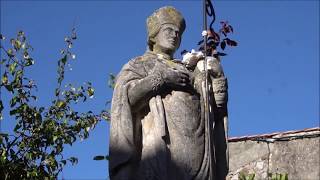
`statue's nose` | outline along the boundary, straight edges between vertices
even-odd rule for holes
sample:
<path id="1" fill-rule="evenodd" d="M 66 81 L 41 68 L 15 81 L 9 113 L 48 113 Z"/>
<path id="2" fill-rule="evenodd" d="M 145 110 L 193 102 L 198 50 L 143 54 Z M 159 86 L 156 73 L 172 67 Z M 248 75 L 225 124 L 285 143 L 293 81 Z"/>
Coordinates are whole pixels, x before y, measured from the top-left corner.
<path id="1" fill-rule="evenodd" d="M 177 38 L 179 36 L 179 32 L 177 31 L 171 31 L 170 33 L 170 37 Z"/>

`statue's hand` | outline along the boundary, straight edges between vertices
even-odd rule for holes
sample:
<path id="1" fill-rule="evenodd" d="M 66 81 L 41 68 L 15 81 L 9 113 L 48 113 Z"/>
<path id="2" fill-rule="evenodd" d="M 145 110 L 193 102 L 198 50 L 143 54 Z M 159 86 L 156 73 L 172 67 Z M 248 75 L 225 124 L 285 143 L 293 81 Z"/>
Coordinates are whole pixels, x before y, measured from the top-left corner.
<path id="1" fill-rule="evenodd" d="M 224 76 L 223 69 L 221 65 L 219 60 L 213 57 L 207 57 L 207 68 L 209 73 L 215 78 L 219 78 Z M 204 64 L 204 60 L 202 60 L 197 63 L 197 68 L 202 72 L 206 71 L 205 70 Z"/>
<path id="2" fill-rule="evenodd" d="M 163 79 L 165 83 L 166 84 L 170 86 L 187 86 L 190 81 L 189 74 L 185 72 L 180 71 L 172 68 L 167 68 L 163 70 L 162 75 Z"/>
<path id="3" fill-rule="evenodd" d="M 192 51 L 187 53 L 183 55 L 183 58 L 182 63 L 183 63 L 188 67 L 195 67 L 199 60 L 204 59 L 204 56 L 202 52 L 200 51 L 195 51 L 193 48 Z"/>

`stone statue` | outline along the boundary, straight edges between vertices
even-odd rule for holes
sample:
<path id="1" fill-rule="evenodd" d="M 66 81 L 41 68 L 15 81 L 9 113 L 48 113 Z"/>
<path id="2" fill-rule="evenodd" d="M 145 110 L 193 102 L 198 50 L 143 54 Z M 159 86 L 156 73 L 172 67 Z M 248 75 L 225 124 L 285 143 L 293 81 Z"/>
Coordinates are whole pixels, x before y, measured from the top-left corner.
<path id="1" fill-rule="evenodd" d="M 204 180 L 210 176 L 214 179 L 224 179 L 228 171 L 226 131 L 225 120 L 227 113 L 226 107 L 227 99 L 227 81 L 223 74 L 219 61 L 208 64 L 209 70 L 209 88 L 210 118 L 215 118 L 210 120 L 210 125 L 206 124 L 204 101 L 204 88 L 205 74 L 199 60 L 197 66 L 188 66 L 180 61 L 174 60 L 173 55 L 180 45 L 181 37 L 186 26 L 184 18 L 175 8 L 166 6 L 157 10 L 147 19 L 148 41 L 148 49 L 146 53 L 129 61 L 117 76 L 112 102 L 111 120 L 109 172 L 111 180 L 129 180 L 133 179 L 146 180 L 187 180 L 191 179 Z M 211 163 L 213 171 L 208 170 Z M 209 144 L 209 135 L 212 140 Z"/>

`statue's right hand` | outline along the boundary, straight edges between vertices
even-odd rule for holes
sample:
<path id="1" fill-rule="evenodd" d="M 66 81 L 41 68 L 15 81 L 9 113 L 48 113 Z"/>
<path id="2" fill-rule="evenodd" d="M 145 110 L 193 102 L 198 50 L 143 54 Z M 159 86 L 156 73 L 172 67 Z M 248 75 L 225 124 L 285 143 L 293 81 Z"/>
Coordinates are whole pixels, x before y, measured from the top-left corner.
<path id="1" fill-rule="evenodd" d="M 162 72 L 162 76 L 165 83 L 166 84 L 170 86 L 183 86 L 183 87 L 187 85 L 190 81 L 190 79 L 188 73 L 184 72 L 174 69 L 170 68 L 166 68 L 165 71 Z"/>

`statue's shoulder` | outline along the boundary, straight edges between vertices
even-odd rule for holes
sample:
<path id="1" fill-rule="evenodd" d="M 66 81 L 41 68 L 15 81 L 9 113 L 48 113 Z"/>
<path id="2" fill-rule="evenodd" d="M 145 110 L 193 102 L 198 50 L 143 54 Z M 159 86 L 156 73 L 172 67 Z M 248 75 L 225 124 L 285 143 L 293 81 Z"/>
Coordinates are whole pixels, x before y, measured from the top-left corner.
<path id="1" fill-rule="evenodd" d="M 148 53 L 146 53 L 140 56 L 138 56 L 134 58 L 129 61 L 130 62 L 134 64 L 141 64 L 155 60 L 157 58 L 156 55 Z"/>
<path id="2" fill-rule="evenodd" d="M 144 58 L 143 54 L 142 56 L 138 56 L 133 58 L 129 60 L 128 64 L 132 65 L 136 65 L 143 64 Z"/>
<path id="3" fill-rule="evenodd" d="M 154 65 L 155 62 L 157 58 L 155 55 L 148 53 L 146 53 L 144 54 L 131 59 L 127 64 L 128 66 L 133 67 L 146 67 L 146 66 L 148 67 Z"/>
<path id="4" fill-rule="evenodd" d="M 120 72 L 120 74 L 125 74 L 128 72 L 133 72 L 140 75 L 144 76 L 151 70 L 155 63 L 155 56 L 150 55 L 147 53 L 144 54 L 133 58 L 128 61 L 122 68 Z"/>

